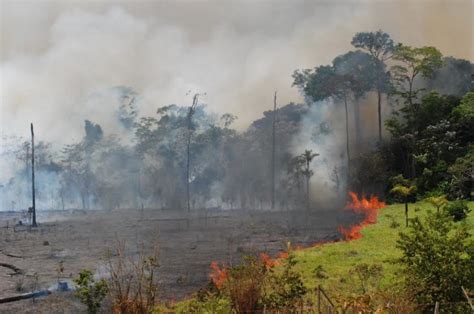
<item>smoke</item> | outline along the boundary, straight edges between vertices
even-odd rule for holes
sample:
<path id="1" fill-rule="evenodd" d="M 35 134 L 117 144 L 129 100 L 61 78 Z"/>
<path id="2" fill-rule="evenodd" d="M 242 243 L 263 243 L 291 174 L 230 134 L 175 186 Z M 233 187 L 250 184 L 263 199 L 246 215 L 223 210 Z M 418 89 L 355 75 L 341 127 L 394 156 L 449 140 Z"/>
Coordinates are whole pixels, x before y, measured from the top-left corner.
<path id="1" fill-rule="evenodd" d="M 83 121 L 88 118 L 101 125 L 107 133 L 118 133 L 120 127 L 113 118 L 118 105 L 116 100 L 106 96 L 97 100 L 97 94 L 105 93 L 114 86 L 129 86 L 142 96 L 140 115 L 152 115 L 158 106 L 172 103 L 187 104 L 191 101 L 185 92 L 207 92 L 206 102 L 211 109 L 221 113 L 229 112 L 239 116 L 236 127 L 243 129 L 265 109 L 271 107 L 272 90 L 278 89 L 281 104 L 299 99 L 298 91 L 291 88 L 291 74 L 295 69 L 311 67 L 330 62 L 334 56 L 350 49 L 350 39 L 356 31 L 367 31 L 381 28 L 389 32 L 396 40 L 415 45 L 436 45 L 446 54 L 472 59 L 472 21 L 471 17 L 472 5 L 470 1 L 424 1 L 413 3 L 403 1 L 325 2 L 302 1 L 260 2 L 207 1 L 191 2 L 66 2 L 28 2 L 2 1 L 1 90 L 0 120 L 2 134 L 13 133 L 27 135 L 28 122 L 33 121 L 42 139 L 62 143 L 81 136 Z"/>
<path id="2" fill-rule="evenodd" d="M 310 187 L 312 198 L 312 202 L 319 204 L 330 204 L 339 199 L 344 199 L 347 184 L 346 179 L 347 167 L 345 147 L 346 141 L 343 104 L 336 104 L 331 100 L 311 103 L 308 112 L 304 117 L 302 121 L 299 133 L 293 138 L 292 151 L 296 154 L 301 154 L 306 150 L 310 150 L 314 153 L 319 154 L 312 161 L 311 168 L 314 173 L 310 181 Z"/>
<path id="3" fill-rule="evenodd" d="M 278 90 L 279 105 L 302 100 L 297 89 L 291 87 L 293 70 L 330 63 L 334 57 L 351 49 L 350 42 L 355 32 L 382 29 L 390 34 L 394 40 L 415 46 L 430 45 L 438 47 L 444 54 L 473 60 L 472 41 L 472 2 L 468 1 L 419 1 L 415 3 L 400 1 L 336 1 L 330 2 L 298 1 L 257 2 L 253 1 L 140 2 L 57 2 L 51 1 L 29 2 L 1 1 L 0 92 L 0 183 L 23 187 L 16 192 L 15 199 L 28 199 L 28 175 L 13 179 L 23 182 L 6 182 L 26 166 L 17 160 L 18 153 L 8 150 L 29 137 L 29 122 L 34 122 L 37 139 L 54 143 L 57 150 L 63 144 L 81 141 L 84 134 L 84 119 L 100 125 L 106 136 L 115 135 L 125 145 L 132 143 L 131 125 L 141 117 L 155 116 L 157 107 L 175 103 L 184 106 L 191 105 L 190 92 L 207 92 L 203 100 L 210 112 L 235 114 L 239 118 L 233 126 L 242 131 L 264 111 L 272 107 L 273 90 Z M 296 155 L 309 148 L 321 155 L 313 160 L 312 196 L 317 203 L 344 190 L 345 131 L 344 114 L 327 101 L 312 105 L 292 143 L 292 152 Z M 365 139 L 374 134 L 376 114 L 372 94 L 361 103 L 361 117 Z M 57 174 L 46 172 L 37 178 L 49 183 L 50 191 L 59 191 Z M 60 203 L 51 203 L 50 199 L 58 199 L 59 195 L 51 195 L 46 203 L 38 204 L 43 208 L 59 208 Z M 1 204 L 3 208 L 26 207 L 26 204 Z M 218 194 L 219 187 L 214 183 L 211 194 Z M 111 178 L 107 188 L 115 188 Z"/>

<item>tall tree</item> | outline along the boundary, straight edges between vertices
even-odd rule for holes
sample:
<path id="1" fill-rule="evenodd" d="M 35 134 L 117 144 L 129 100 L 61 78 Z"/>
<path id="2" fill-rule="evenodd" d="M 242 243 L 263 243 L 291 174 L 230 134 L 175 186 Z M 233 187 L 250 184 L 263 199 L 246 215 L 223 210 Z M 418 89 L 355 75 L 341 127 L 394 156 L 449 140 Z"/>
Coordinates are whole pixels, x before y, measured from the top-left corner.
<path id="1" fill-rule="evenodd" d="M 387 33 L 378 30 L 377 32 L 364 32 L 356 33 L 351 42 L 354 47 L 363 49 L 379 61 L 385 70 L 385 62 L 392 57 L 392 53 L 394 48 L 394 42 Z M 377 93 L 378 115 L 378 123 L 379 141 L 382 141 L 382 114 L 381 116 L 382 108 L 381 103 L 382 93 L 387 91 L 387 82 L 388 77 L 387 72 L 383 71 L 377 73 L 377 82 L 376 87 Z"/>
<path id="2" fill-rule="evenodd" d="M 441 52 L 437 48 L 428 46 L 416 48 L 400 44 L 395 49 L 393 55 L 393 59 L 399 62 L 399 64 L 392 66 L 391 70 L 393 79 L 396 86 L 398 88 L 397 93 L 404 98 L 405 98 L 410 110 L 414 110 L 418 109 L 414 105 L 414 101 L 417 97 L 418 93 L 423 89 L 415 89 L 414 82 L 421 73 L 421 77 L 429 78 L 434 74 L 435 70 L 441 67 L 443 63 Z"/>
<path id="3" fill-rule="evenodd" d="M 347 53 L 339 56 L 333 60 L 333 64 L 336 74 L 343 76 L 355 100 L 353 105 L 355 122 L 356 138 L 356 142 L 360 144 L 361 138 L 361 125 L 358 99 L 370 91 L 378 88 L 378 82 L 385 74 L 383 64 L 377 59 L 371 55 L 361 51 L 351 51 Z"/>
<path id="4" fill-rule="evenodd" d="M 275 161 L 276 139 L 276 116 L 277 112 L 276 109 L 277 105 L 276 103 L 277 95 L 277 91 L 275 91 L 274 96 L 274 105 L 272 117 L 272 143 L 271 170 L 271 181 L 272 179 L 271 186 L 271 209 L 274 209 L 275 205 Z"/>
<path id="5" fill-rule="evenodd" d="M 395 49 L 392 58 L 400 63 L 392 66 L 391 70 L 392 76 L 396 90 L 395 93 L 401 96 L 405 101 L 405 105 L 401 110 L 405 115 L 406 120 L 416 122 L 414 123 L 408 123 L 414 127 L 411 131 L 410 138 L 411 142 L 410 149 L 407 153 L 410 160 L 411 168 L 411 177 L 415 177 L 415 160 L 414 156 L 415 150 L 415 145 L 417 134 L 417 125 L 421 122 L 416 119 L 420 108 L 420 104 L 416 100 L 419 93 L 423 88 L 415 89 L 415 81 L 420 75 L 425 78 L 429 78 L 433 75 L 435 70 L 439 68 L 443 64 L 442 55 L 438 49 L 434 47 L 428 47 L 415 48 L 399 44 Z"/>
<path id="6" fill-rule="evenodd" d="M 31 156 L 32 172 L 32 205 L 31 209 L 32 217 L 32 225 L 33 227 L 37 227 L 36 216 L 36 205 L 35 184 L 35 153 L 34 136 L 34 132 L 33 123 L 31 123 L 31 144 L 32 152 Z"/>

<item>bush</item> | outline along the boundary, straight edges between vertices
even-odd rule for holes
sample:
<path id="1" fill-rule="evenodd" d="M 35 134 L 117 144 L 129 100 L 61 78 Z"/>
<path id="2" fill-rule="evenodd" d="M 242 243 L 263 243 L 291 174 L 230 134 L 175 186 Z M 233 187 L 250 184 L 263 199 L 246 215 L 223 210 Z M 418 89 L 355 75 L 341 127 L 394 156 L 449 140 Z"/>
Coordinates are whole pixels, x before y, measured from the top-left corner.
<path id="1" fill-rule="evenodd" d="M 268 310 L 275 310 L 284 309 L 286 312 L 295 310 L 302 301 L 308 290 L 304 285 L 301 275 L 293 270 L 296 263 L 294 255 L 290 253 L 284 262 L 283 272 L 277 273 L 270 269 L 269 280 L 266 293 L 265 293 L 262 301 Z"/>
<path id="2" fill-rule="evenodd" d="M 98 312 L 100 306 L 108 291 L 107 285 L 104 279 L 97 281 L 94 280 L 92 272 L 89 270 L 85 269 L 80 272 L 78 277 L 73 280 L 77 287 L 75 294 L 88 308 L 88 312 L 93 314 Z"/>
<path id="3" fill-rule="evenodd" d="M 449 203 L 445 206 L 445 210 L 448 215 L 452 217 L 454 221 L 459 221 L 465 219 L 470 211 L 469 207 L 467 206 L 466 202 L 465 202 L 461 200 L 457 200 L 459 201 L 454 201 Z"/>
<path id="4" fill-rule="evenodd" d="M 264 283 L 265 283 L 265 276 L 267 269 L 262 261 L 253 257 L 246 257 L 243 264 L 229 269 L 228 272 L 228 276 L 224 284 L 224 292 L 229 298 L 232 307 L 236 313 L 253 313 L 259 310 L 261 306 L 260 301 L 262 296 Z"/>
<path id="5" fill-rule="evenodd" d="M 438 213 L 434 214 L 430 213 L 424 222 L 417 218 L 413 219 L 408 232 L 400 234 L 397 246 L 403 254 L 400 260 L 405 269 L 405 281 L 407 290 L 411 291 L 417 301 L 421 304 L 433 304 L 437 301 L 441 303 L 466 301 L 460 288 L 463 286 L 468 289 L 474 288 L 474 244 L 466 226 L 454 224 L 449 216 Z"/>
<path id="6" fill-rule="evenodd" d="M 124 243 L 118 242 L 115 253 L 116 259 L 109 258 L 109 272 L 110 276 L 109 283 L 113 306 L 113 313 L 150 313 L 156 305 L 157 301 L 156 295 L 158 288 L 157 284 L 156 271 L 159 266 L 156 249 L 153 256 L 146 256 L 142 247 L 138 257 L 135 259 L 125 257 L 125 247 Z"/>
<path id="7" fill-rule="evenodd" d="M 241 265 L 230 268 L 221 268 L 213 266 L 213 274 L 211 272 L 212 286 L 196 295 L 196 302 L 191 303 L 194 309 L 225 306 L 229 304 L 234 313 L 252 313 L 259 312 L 265 309 L 269 311 L 278 311 L 282 310 L 286 312 L 295 310 L 302 301 L 307 292 L 300 274 L 293 270 L 297 262 L 292 253 L 286 252 L 280 255 L 280 260 L 273 259 L 264 253 L 260 254 L 260 258 L 250 256 L 246 257 Z M 227 300 L 229 303 L 219 300 L 221 298 Z M 274 266 L 281 265 L 281 268 Z"/>

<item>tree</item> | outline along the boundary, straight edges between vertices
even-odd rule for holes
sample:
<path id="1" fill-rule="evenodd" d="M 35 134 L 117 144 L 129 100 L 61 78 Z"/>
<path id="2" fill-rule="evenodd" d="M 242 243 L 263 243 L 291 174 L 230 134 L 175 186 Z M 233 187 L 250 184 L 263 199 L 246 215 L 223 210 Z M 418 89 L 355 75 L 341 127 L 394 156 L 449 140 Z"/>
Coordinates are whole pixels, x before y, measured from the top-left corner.
<path id="1" fill-rule="evenodd" d="M 407 232 L 401 233 L 397 245 L 403 254 L 400 261 L 405 268 L 406 286 L 413 292 L 415 297 L 420 304 L 434 304 L 436 301 L 450 303 L 465 301 L 461 287 L 469 289 L 474 288 L 474 243 L 466 225 L 453 223 L 452 219 L 448 215 L 435 213 L 427 216 L 426 220 L 422 221 L 418 218 L 414 218 Z M 450 313 L 468 313 L 457 308 L 448 309 L 449 303 L 442 306 Z"/>
<path id="2" fill-rule="evenodd" d="M 97 281 L 94 280 L 92 272 L 90 270 L 84 269 L 79 273 L 78 277 L 74 278 L 74 282 L 78 287 L 74 294 L 88 307 L 88 313 L 93 314 L 97 313 L 103 300 L 108 292 L 107 284 L 104 279 Z"/>
<path id="3" fill-rule="evenodd" d="M 394 42 L 387 33 L 378 30 L 377 32 L 364 32 L 356 33 L 351 42 L 354 47 L 362 49 L 369 52 L 372 56 L 378 60 L 382 66 L 382 72 L 378 73 L 377 78 L 376 91 L 377 89 L 378 119 L 379 142 L 382 140 L 382 128 L 381 105 L 381 97 L 382 93 L 387 91 L 388 82 L 387 84 L 388 74 L 384 71 L 385 67 L 385 61 L 391 58 L 394 47 Z"/>
<path id="4" fill-rule="evenodd" d="M 186 164 L 186 191 L 187 207 L 188 213 L 190 210 L 190 153 L 191 139 L 194 128 L 193 125 L 192 118 L 195 112 L 198 101 L 199 94 L 195 94 L 193 97 L 193 101 L 189 109 L 187 117 L 187 124 L 186 147 L 186 157 L 187 155 Z"/>
<path id="5" fill-rule="evenodd" d="M 437 212 L 438 214 L 440 209 L 440 208 L 447 204 L 448 202 L 447 198 L 446 200 L 446 195 L 441 195 L 439 196 L 432 196 L 425 199 L 425 201 L 429 203 L 436 208 Z"/>
<path id="6" fill-rule="evenodd" d="M 346 146 L 347 169 L 346 174 L 347 178 L 349 178 L 350 170 L 350 156 L 349 133 L 348 110 L 348 106 L 347 99 L 351 89 L 352 79 L 350 75 L 337 74 L 334 66 L 320 66 L 312 70 L 308 69 L 300 71 L 295 71 L 293 75 L 294 80 L 293 85 L 299 87 L 302 92 L 313 101 L 320 101 L 332 97 L 338 99 L 342 99 L 345 107 Z"/>
<path id="7" fill-rule="evenodd" d="M 310 207 L 310 180 L 311 176 L 313 176 L 314 172 L 310 169 L 310 164 L 314 157 L 316 157 L 320 155 L 317 153 L 313 153 L 312 150 L 305 150 L 305 151 L 302 155 L 298 156 L 304 165 L 304 169 L 303 167 L 302 173 L 305 177 L 306 181 L 306 207 L 308 211 Z"/>
<path id="8" fill-rule="evenodd" d="M 416 90 L 414 84 L 417 77 L 421 74 L 422 77 L 428 78 L 432 76 L 435 70 L 439 68 L 443 64 L 441 52 L 437 48 L 428 46 L 424 47 L 416 48 L 399 44 L 395 49 L 393 53 L 393 59 L 401 63 L 393 66 L 392 65 L 391 71 L 395 86 L 398 87 L 397 94 L 405 98 L 408 106 L 408 111 L 414 110 L 416 112 L 418 106 L 414 106 L 414 101 L 421 89 Z"/>
<path id="9" fill-rule="evenodd" d="M 361 135 L 359 104 L 357 100 L 368 92 L 375 89 L 382 89 L 382 84 L 387 85 L 388 79 L 384 69 L 384 63 L 371 55 L 361 51 L 351 51 L 337 57 L 333 60 L 333 65 L 336 73 L 346 80 L 346 84 L 348 84 L 351 93 L 355 99 L 354 105 L 354 114 L 356 130 L 356 137 L 357 143 L 360 143 Z"/>
<path id="10" fill-rule="evenodd" d="M 408 228 L 408 205 L 409 197 L 415 193 L 416 193 L 417 188 L 415 185 L 405 186 L 400 184 L 396 184 L 390 191 L 390 192 L 399 196 L 403 199 L 405 206 L 405 211 L 406 225 Z"/>

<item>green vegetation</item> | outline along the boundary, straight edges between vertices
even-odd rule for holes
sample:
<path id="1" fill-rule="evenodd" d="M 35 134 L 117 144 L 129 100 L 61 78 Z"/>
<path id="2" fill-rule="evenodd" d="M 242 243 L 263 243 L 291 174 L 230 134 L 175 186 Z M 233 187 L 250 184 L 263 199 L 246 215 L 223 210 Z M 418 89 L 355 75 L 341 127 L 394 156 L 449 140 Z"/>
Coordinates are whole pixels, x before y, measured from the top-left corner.
<path id="1" fill-rule="evenodd" d="M 74 280 L 74 283 L 78 286 L 75 294 L 87 307 L 89 313 L 94 314 L 98 312 L 102 302 L 108 292 L 107 284 L 105 280 L 101 278 L 98 282 L 93 278 L 93 274 L 90 270 L 84 269 L 79 274 Z"/>
<path id="2" fill-rule="evenodd" d="M 344 295 L 344 297 L 365 293 L 368 287 L 358 274 L 362 265 L 369 269 L 374 267 L 381 270 L 377 277 L 376 284 L 378 289 L 385 290 L 401 290 L 404 279 L 403 275 L 405 271 L 398 261 L 402 256 L 402 250 L 397 247 L 397 242 L 400 238 L 400 232 L 406 232 L 412 228 L 401 227 L 398 225 L 404 225 L 403 204 L 394 204 L 381 210 L 377 224 L 367 226 L 362 230 L 363 238 L 348 242 L 337 242 L 302 250 L 296 252 L 297 263 L 296 268 L 302 274 L 307 288 L 314 289 L 319 284 L 326 288 L 332 296 Z M 426 218 L 428 212 L 432 212 L 432 206 L 425 202 L 419 202 L 413 205 L 416 209 L 413 215 L 416 221 Z M 456 224 L 461 224 L 469 230 L 474 229 L 474 215 L 470 214 L 464 221 Z M 470 209 L 474 208 L 474 202 L 467 203 Z M 324 272 L 324 276 L 319 275 L 322 269 Z M 453 246 L 451 250 L 455 250 L 457 246 Z M 393 227 L 394 221 L 398 227 Z"/>
<path id="3" fill-rule="evenodd" d="M 446 303 L 451 302 L 460 302 L 465 301 L 461 287 L 472 287 L 474 280 L 474 241 L 466 225 L 454 223 L 452 217 L 443 213 L 438 213 L 427 216 L 423 221 L 418 218 L 413 219 L 409 232 L 400 233 L 400 238 L 397 242 L 397 247 L 404 253 L 400 261 L 406 274 L 405 278 L 406 282 L 405 286 L 407 290 L 419 304 L 433 304 L 437 301 Z M 456 305 L 449 311 L 458 311 Z"/>

